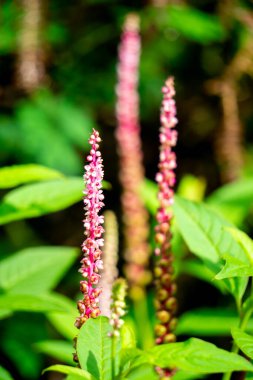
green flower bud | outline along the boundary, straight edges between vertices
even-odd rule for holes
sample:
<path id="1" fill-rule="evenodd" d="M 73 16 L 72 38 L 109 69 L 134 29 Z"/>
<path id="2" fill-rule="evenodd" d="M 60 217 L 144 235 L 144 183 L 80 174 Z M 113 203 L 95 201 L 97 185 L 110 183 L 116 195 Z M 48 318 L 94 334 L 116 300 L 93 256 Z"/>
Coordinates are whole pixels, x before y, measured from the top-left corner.
<path id="1" fill-rule="evenodd" d="M 160 324 L 158 325 L 156 325 L 155 328 L 155 332 L 156 336 L 159 336 L 157 337 L 163 336 L 166 332 L 166 327 Z"/>

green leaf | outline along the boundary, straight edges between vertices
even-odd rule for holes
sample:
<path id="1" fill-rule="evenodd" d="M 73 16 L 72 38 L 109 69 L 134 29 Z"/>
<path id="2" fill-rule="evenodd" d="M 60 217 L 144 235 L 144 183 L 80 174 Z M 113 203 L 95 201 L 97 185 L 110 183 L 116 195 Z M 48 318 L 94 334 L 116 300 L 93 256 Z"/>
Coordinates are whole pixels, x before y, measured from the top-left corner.
<path id="1" fill-rule="evenodd" d="M 196 338 L 192 338 L 182 343 L 175 343 L 167 344 L 155 347 L 149 351 L 150 359 L 151 363 L 162 368 L 170 367 L 175 368 L 175 367 L 185 371 L 189 371 L 199 373 L 220 373 L 232 371 L 253 371 L 253 366 L 245 359 L 238 355 L 216 347 L 215 345 Z"/>
<path id="2" fill-rule="evenodd" d="M 69 366 L 63 365 L 52 365 L 44 370 L 42 373 L 44 374 L 45 372 L 52 371 L 58 372 L 69 375 L 74 375 L 79 376 L 84 380 L 98 380 L 91 375 L 91 374 L 86 371 L 85 370 Z"/>
<path id="3" fill-rule="evenodd" d="M 244 277 L 253 275 L 253 243 L 252 239 L 250 239 L 248 235 L 241 231 L 237 229 L 233 228 L 225 228 L 231 235 L 234 240 L 242 249 L 243 254 L 238 255 L 238 257 L 234 257 L 228 254 L 223 255 L 225 260 L 226 260 L 226 264 L 222 269 L 216 276 L 217 279 L 222 279 L 227 277 L 240 276 Z"/>
<path id="4" fill-rule="evenodd" d="M 211 270 L 217 273 L 220 271 L 223 265 L 223 257 L 229 254 L 231 256 L 236 258 L 244 255 L 243 249 L 239 244 L 235 242 L 231 235 L 224 227 L 231 227 L 232 225 L 209 209 L 205 205 L 187 200 L 186 200 L 177 196 L 175 198 L 174 211 L 177 225 L 184 239 L 192 252 L 202 259 Z M 241 298 L 245 290 L 247 283 L 247 278 L 239 278 L 237 279 L 230 279 L 226 284 L 229 290 L 237 299 Z"/>
<path id="5" fill-rule="evenodd" d="M 135 334 L 133 329 L 129 324 L 125 323 L 122 327 L 120 332 L 121 338 L 121 345 L 123 349 L 128 348 L 135 348 L 136 346 L 136 339 Z"/>
<path id="6" fill-rule="evenodd" d="M 230 334 L 231 328 L 237 327 L 239 323 L 238 316 L 236 312 L 230 309 L 217 308 L 213 309 L 204 308 L 202 309 L 197 309 L 189 311 L 180 316 L 177 327 L 176 332 L 177 335 L 181 335 L 208 336 L 229 336 Z M 253 320 L 249 321 L 248 328 L 251 331 L 253 331 Z"/>
<path id="7" fill-rule="evenodd" d="M 42 181 L 56 179 L 63 177 L 63 174 L 57 171 L 40 165 L 32 164 L 28 164 L 24 165 L 18 165 L 0 168 L 0 188 L 4 189 L 14 187 L 25 183 L 38 181 Z"/>
<path id="8" fill-rule="evenodd" d="M 234 340 L 237 345 L 244 354 L 251 359 L 253 359 L 253 336 L 250 335 L 244 332 L 237 328 L 233 328 L 231 332 Z"/>
<path id="9" fill-rule="evenodd" d="M 110 380 L 112 376 L 111 365 L 112 339 L 108 335 L 111 330 L 108 318 L 104 317 L 100 317 L 95 319 L 89 319 L 82 327 L 78 335 L 77 342 L 77 353 L 81 367 L 89 372 L 95 377 L 101 380 Z"/>
<path id="10" fill-rule="evenodd" d="M 0 224 L 4 224 L 12 221 L 26 218 L 35 217 L 58 211 L 66 208 L 81 200 L 83 195 L 82 194 L 84 186 L 82 178 L 71 178 L 27 185 L 11 191 L 3 198 L 3 202 L 0 206 Z"/>
<path id="11" fill-rule="evenodd" d="M 245 217 L 249 212 L 250 207 L 253 202 L 252 197 L 253 179 L 241 179 L 241 180 L 228 184 L 220 188 L 211 194 L 207 199 L 208 204 L 216 211 L 225 216 L 229 220 L 237 225 L 240 225 Z"/>
<path id="12" fill-rule="evenodd" d="M 138 380 L 143 379 L 154 380 L 158 380 L 159 378 L 152 365 L 146 363 L 134 368 L 128 372 L 128 373 L 124 378 L 124 380 Z"/>
<path id="13" fill-rule="evenodd" d="M 55 299 L 50 299 L 50 296 L 46 295 L 39 295 L 17 294 L 8 294 L 0 296 L 0 309 L 7 309 L 11 311 L 19 311 L 40 312 L 59 311 L 63 312 L 66 311 L 59 302 Z"/>
<path id="14" fill-rule="evenodd" d="M 67 247 L 52 247 L 35 247 L 25 249 L 5 259 L 0 262 L 0 287 L 3 291 L 14 294 L 20 293 L 27 294 L 39 294 L 54 288 L 65 273 L 77 257 L 78 249 Z"/>
<path id="15" fill-rule="evenodd" d="M 192 7 L 180 6 L 169 6 L 168 9 L 168 17 L 169 26 L 176 29 L 179 32 L 185 37 L 200 43 L 203 44 L 207 44 L 211 42 L 224 40 L 225 36 L 225 30 L 223 26 L 218 17 L 202 12 Z"/>
<path id="16" fill-rule="evenodd" d="M 26 185 L 22 187 L 11 191 L 4 197 L 2 202 L 0 205 L 0 224 L 4 224 L 16 220 L 27 218 L 36 217 L 58 211 L 66 208 L 80 201 L 83 197 L 84 184 L 82 178 L 76 177 L 71 177 L 57 180 Z M 108 188 L 108 183 L 103 182 L 103 186 Z"/>
<path id="17" fill-rule="evenodd" d="M 44 341 L 38 342 L 33 345 L 34 346 L 36 351 L 43 353 L 56 359 L 66 363 L 67 364 L 74 365 L 73 356 L 74 349 L 72 344 L 69 342 L 57 340 L 46 340 Z"/>
<path id="18" fill-rule="evenodd" d="M 0 367 L 0 379 L 3 380 L 13 380 L 13 378 L 9 372 L 4 368 L 1 365 Z"/>
<path id="19" fill-rule="evenodd" d="M 242 179 L 242 180 L 231 183 L 224 186 L 220 188 L 211 194 L 207 199 L 208 203 L 213 204 L 220 205 L 237 206 L 244 207 L 248 208 L 253 202 L 252 197 L 253 179 Z"/>
<path id="20" fill-rule="evenodd" d="M 8 310 L 1 309 L 0 312 L 0 320 L 8 317 L 12 315 L 12 311 Z"/>

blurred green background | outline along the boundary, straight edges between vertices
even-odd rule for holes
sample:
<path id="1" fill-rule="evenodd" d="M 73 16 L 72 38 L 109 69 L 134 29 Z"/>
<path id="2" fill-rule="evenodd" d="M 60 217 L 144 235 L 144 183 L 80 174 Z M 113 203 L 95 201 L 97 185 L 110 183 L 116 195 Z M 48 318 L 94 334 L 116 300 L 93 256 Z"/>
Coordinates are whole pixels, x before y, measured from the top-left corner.
<path id="1" fill-rule="evenodd" d="M 28 247 L 49 246 L 80 247 L 83 235 L 81 221 L 83 217 L 81 197 L 83 166 L 88 147 L 87 139 L 93 127 L 100 130 L 103 142 L 101 147 L 105 166 L 105 179 L 112 185 L 106 193 L 106 207 L 115 210 L 120 219 L 120 188 L 118 178 L 118 161 L 115 137 L 115 95 L 117 50 L 124 18 L 128 12 L 137 11 L 141 18 L 142 49 L 140 71 L 140 113 L 146 177 L 154 180 L 158 158 L 159 111 L 162 85 L 168 74 L 175 77 L 179 138 L 177 149 L 179 191 L 185 195 L 198 200 L 211 193 L 228 182 L 245 181 L 248 187 L 244 190 L 247 200 L 240 200 L 240 190 L 231 195 L 232 201 L 221 209 L 226 216 L 249 233 L 253 231 L 253 221 L 251 207 L 253 167 L 253 89 L 252 85 L 253 63 L 253 1 L 225 0 L 166 1 L 66 0 L 0 0 L 0 167 L 25 164 L 36 164 L 57 170 L 39 175 L 37 179 L 26 172 L 14 173 L 17 183 L 4 186 L 4 173 L 0 172 L 1 195 L 0 216 L 1 227 L 0 240 L 1 261 L 13 258 L 13 263 L 2 263 L 1 274 L 6 273 L 4 265 L 12 268 L 0 282 L 0 292 L 4 295 L 7 288 L 17 300 L 22 280 L 16 284 L 12 270 L 19 272 L 20 268 L 14 254 Z M 16 380 L 38 380 L 43 367 L 56 362 L 65 355 L 70 362 L 71 344 L 62 340 L 58 347 L 52 341 L 61 338 L 61 325 L 72 324 L 73 304 L 66 306 L 69 301 L 56 299 L 53 303 L 64 303 L 66 318 L 61 320 L 55 311 L 42 310 L 16 306 L 2 307 L 1 312 L 1 363 Z M 34 273 L 34 280 L 24 287 L 24 294 L 34 295 L 53 289 L 73 299 L 77 296 L 79 279 L 77 252 L 70 249 L 69 253 L 63 261 L 58 273 L 48 274 L 49 268 L 58 266 L 62 256 L 56 257 L 55 262 Z M 199 288 L 199 280 L 183 275 L 181 283 L 188 287 L 180 294 L 180 314 L 190 308 L 220 306 L 222 298 L 216 289 L 205 283 Z M 24 193 L 10 193 L 18 190 L 6 189 L 25 183 L 24 175 L 33 178 L 26 181 L 55 180 L 67 175 L 68 184 L 51 183 L 38 188 L 24 188 Z M 44 289 L 42 285 L 45 273 L 51 283 Z M 71 326 L 69 334 L 63 326 L 65 337 L 69 339 L 74 332 Z M 61 379 L 54 374 L 46 375 L 45 379 Z M 44 256 L 43 252 L 37 252 L 37 264 Z M 37 191 L 42 201 L 31 199 Z M 5 375 L 0 373 L 0 380 L 8 379 Z"/>

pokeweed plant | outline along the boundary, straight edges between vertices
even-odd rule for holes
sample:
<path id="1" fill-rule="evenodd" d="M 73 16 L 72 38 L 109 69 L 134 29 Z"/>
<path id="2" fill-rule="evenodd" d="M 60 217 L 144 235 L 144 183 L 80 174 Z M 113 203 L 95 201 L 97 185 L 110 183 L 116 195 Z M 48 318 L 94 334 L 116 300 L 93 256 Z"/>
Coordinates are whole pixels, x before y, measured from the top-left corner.
<path id="1" fill-rule="evenodd" d="M 125 309 L 124 295 L 125 289 L 122 282 L 118 282 L 114 288 L 111 319 L 100 315 L 97 306 L 97 295 L 101 290 L 94 287 L 99 277 L 97 260 L 100 264 L 101 248 L 103 244 L 101 237 L 102 228 L 98 225 L 103 221 L 97 214 L 102 204 L 103 197 L 101 191 L 101 166 L 97 162 L 97 154 L 99 138 L 98 134 L 95 130 L 91 138 L 92 148 L 88 160 L 94 165 L 87 165 L 85 177 L 88 182 L 85 199 L 86 217 L 84 224 L 86 239 L 84 245 L 85 256 L 84 267 L 81 273 L 87 278 L 86 282 L 81 281 L 81 287 L 84 292 L 84 301 L 78 302 L 78 307 L 82 316 L 77 319 L 77 324 L 80 329 L 75 344 L 79 367 L 56 365 L 49 367 L 44 371 L 56 371 L 66 374 L 68 380 L 75 380 L 86 379 L 92 380 L 131 379 L 168 379 L 172 377 L 177 380 L 198 378 L 213 373 L 224 373 L 223 378 L 229 380 L 233 371 L 244 371 L 253 372 L 253 366 L 249 359 L 253 359 L 253 355 L 249 345 L 253 342 L 253 337 L 243 331 L 247 326 L 253 310 L 253 295 L 247 291 L 248 277 L 253 275 L 252 256 L 253 242 L 246 234 L 236 228 L 230 223 L 203 204 L 192 201 L 176 196 L 174 205 L 175 221 L 184 240 L 192 252 L 209 272 L 216 282 L 220 282 L 223 289 L 234 296 L 238 312 L 238 327 L 232 330 L 232 335 L 234 342 L 231 352 L 224 350 L 209 342 L 193 337 L 185 341 L 176 343 L 166 343 L 166 339 L 159 343 L 164 343 L 145 350 L 139 349 L 136 344 L 135 334 L 129 325 L 121 322 Z M 169 166 L 166 154 L 166 161 L 162 160 L 168 171 L 157 179 L 160 185 L 169 178 L 175 184 L 170 170 L 174 168 Z M 239 348 L 245 353 L 247 358 L 238 355 Z M 171 199 L 164 184 L 164 196 Z M 163 216 L 168 205 L 166 200 L 164 204 Z M 168 265 L 163 268 L 163 276 Z M 159 368 L 158 373 L 153 368 Z M 169 129 L 166 134 L 172 133 Z M 164 333 L 166 338 L 167 328 Z M 178 327 L 180 332 L 180 320 Z M 168 325 L 168 321 L 163 322 Z"/>

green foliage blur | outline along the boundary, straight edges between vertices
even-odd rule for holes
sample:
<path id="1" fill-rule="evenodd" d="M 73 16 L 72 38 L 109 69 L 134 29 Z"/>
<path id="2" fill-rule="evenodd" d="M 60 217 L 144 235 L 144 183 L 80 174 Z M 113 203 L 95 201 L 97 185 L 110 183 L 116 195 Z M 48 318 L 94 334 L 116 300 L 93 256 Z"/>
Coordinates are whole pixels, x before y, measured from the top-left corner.
<path id="1" fill-rule="evenodd" d="M 175 264 L 179 279 L 179 313 L 181 317 L 177 331 L 180 340 L 190 336 L 205 338 L 225 348 L 229 348 L 231 327 L 235 342 L 248 338 L 237 333 L 238 317 L 236 308 L 241 307 L 243 295 L 248 295 L 247 281 L 238 268 L 239 263 L 248 277 L 252 275 L 252 261 L 237 248 L 251 243 L 234 226 L 252 236 L 253 230 L 252 206 L 253 202 L 253 123 L 252 99 L 253 49 L 248 52 L 249 69 L 243 72 L 236 71 L 237 98 L 243 137 L 243 164 L 239 180 L 229 184 L 222 183 L 222 166 L 217 158 L 215 141 L 221 136 L 221 126 L 224 121 L 220 96 L 211 89 L 221 79 L 234 58 L 252 46 L 253 4 L 251 0 L 223 1 L 207 0 L 169 1 L 163 6 L 157 1 L 78 0 L 74 1 L 54 0 L 43 2 L 42 48 L 44 52 L 46 80 L 33 91 L 27 92 L 20 88 L 17 77 L 20 25 L 23 9 L 23 1 L 1 0 L 0 7 L 0 225 L 0 325 L 1 345 L 0 380 L 61 379 L 54 373 L 41 374 L 43 368 L 58 363 L 74 365 L 72 358 L 72 339 L 77 334 L 73 324 L 78 312 L 74 304 L 79 296 L 79 248 L 83 240 L 82 219 L 83 166 L 88 147 L 88 137 L 93 127 L 99 129 L 103 140 L 102 148 L 105 170 L 106 207 L 115 210 L 121 222 L 117 148 L 114 137 L 115 127 L 115 95 L 117 51 L 124 15 L 135 10 L 141 17 L 142 50 L 140 72 L 140 112 L 146 181 L 141 192 L 150 216 L 152 225 L 156 204 L 154 179 L 158 160 L 159 111 L 162 85 L 168 74 L 175 77 L 179 123 L 178 164 L 178 181 L 173 245 L 176 256 Z M 213 224 L 223 232 L 218 237 L 225 242 L 234 241 L 236 262 L 228 259 L 223 267 L 224 251 L 222 246 L 207 244 L 210 239 L 216 240 L 216 230 L 210 232 L 206 227 L 211 218 L 206 206 L 219 215 Z M 153 292 L 148 292 L 149 318 L 154 324 Z M 144 331 L 138 334 L 138 345 L 143 348 L 149 346 Z M 130 304 L 128 322 L 132 326 L 133 311 Z M 248 332 L 253 332 L 253 322 L 249 320 Z M 151 228 L 149 244 L 153 245 L 153 233 Z M 204 202 L 199 207 L 190 201 Z M 79 379 L 73 373 L 68 379 Z"/>

